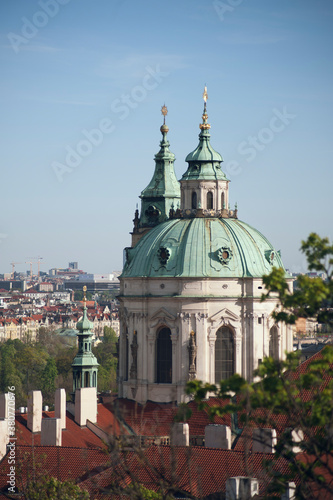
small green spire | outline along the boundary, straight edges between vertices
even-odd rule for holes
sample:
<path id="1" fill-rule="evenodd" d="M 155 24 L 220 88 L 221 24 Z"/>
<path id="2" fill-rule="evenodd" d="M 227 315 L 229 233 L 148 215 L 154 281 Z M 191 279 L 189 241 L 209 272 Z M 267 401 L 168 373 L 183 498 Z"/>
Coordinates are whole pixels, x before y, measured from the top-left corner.
<path id="1" fill-rule="evenodd" d="M 84 387 L 97 387 L 97 373 L 99 365 L 95 356 L 92 351 L 93 323 L 89 320 L 87 315 L 86 296 L 87 287 L 85 285 L 83 288 L 84 295 L 83 300 L 83 317 L 78 321 L 76 326 L 79 333 L 77 334 L 78 338 L 78 352 L 74 359 L 72 364 L 73 376 L 73 399 L 75 394 L 75 390 Z"/>
<path id="2" fill-rule="evenodd" d="M 182 177 L 182 180 L 200 179 L 205 180 L 228 180 L 221 169 L 220 163 L 224 161 L 222 157 L 218 152 L 214 150 L 210 143 L 210 135 L 209 130 L 211 126 L 208 122 L 207 105 L 208 93 L 206 85 L 203 94 L 204 104 L 204 108 L 202 118 L 202 122 L 199 126 L 201 130 L 199 136 L 199 143 L 196 149 L 187 155 L 185 160 L 189 165 L 187 170 Z"/>
<path id="3" fill-rule="evenodd" d="M 152 178 L 149 184 L 141 193 L 141 210 L 139 227 L 152 227 L 168 219 L 169 214 L 173 204 L 180 199 L 180 186 L 174 171 L 174 167 L 175 155 L 169 149 L 170 144 L 167 137 L 169 129 L 166 123 L 167 108 L 164 104 L 161 110 L 163 117 L 163 123 L 160 129 L 162 136 L 160 143 L 160 150 L 155 156 L 155 170 Z"/>

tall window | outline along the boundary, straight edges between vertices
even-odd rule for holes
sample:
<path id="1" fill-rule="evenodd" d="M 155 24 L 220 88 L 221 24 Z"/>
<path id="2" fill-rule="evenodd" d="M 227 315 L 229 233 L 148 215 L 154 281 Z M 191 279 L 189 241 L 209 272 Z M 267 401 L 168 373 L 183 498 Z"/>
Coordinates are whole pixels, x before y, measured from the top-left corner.
<path id="1" fill-rule="evenodd" d="M 279 354 L 278 335 L 278 331 L 276 326 L 273 326 L 270 330 L 269 349 L 269 356 L 275 359 L 279 359 Z"/>
<path id="2" fill-rule="evenodd" d="M 209 191 L 207 194 L 207 209 L 209 210 L 213 209 L 213 193 Z"/>
<path id="3" fill-rule="evenodd" d="M 194 190 L 192 193 L 191 209 L 196 209 L 197 207 L 197 194 Z"/>
<path id="4" fill-rule="evenodd" d="M 156 361 L 156 383 L 172 383 L 172 349 L 171 332 L 169 328 L 165 327 L 158 332 L 157 339 L 157 344 L 156 348 L 157 352 Z"/>
<path id="5" fill-rule="evenodd" d="M 221 199 L 221 207 L 223 210 L 225 202 L 225 197 L 224 192 L 222 192 Z"/>
<path id="6" fill-rule="evenodd" d="M 224 326 L 218 329 L 216 336 L 215 349 L 215 383 L 217 383 L 224 379 L 229 378 L 234 372 L 234 337 L 233 333 L 229 328 Z"/>

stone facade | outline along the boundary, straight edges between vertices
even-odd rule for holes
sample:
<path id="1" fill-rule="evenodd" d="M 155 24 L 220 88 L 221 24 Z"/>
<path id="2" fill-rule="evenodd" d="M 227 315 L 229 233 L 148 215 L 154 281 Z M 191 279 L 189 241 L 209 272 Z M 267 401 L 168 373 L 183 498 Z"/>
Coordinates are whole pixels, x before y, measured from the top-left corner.
<path id="1" fill-rule="evenodd" d="M 120 380 L 120 396 L 143 403 L 149 400 L 161 402 L 178 401 L 185 401 L 184 387 L 189 378 L 190 365 L 189 346 L 191 330 L 195 335 L 195 342 L 197 347 L 196 366 L 196 378 L 206 382 L 215 383 L 215 363 L 216 357 L 215 348 L 218 331 L 224 326 L 228 328 L 234 338 L 231 343 L 233 371 L 251 381 L 253 371 L 265 356 L 270 355 L 270 347 L 275 349 L 274 356 L 281 359 L 286 351 L 292 351 L 292 334 L 290 328 L 284 325 L 275 325 L 271 315 L 276 303 L 274 299 L 261 302 L 262 280 L 257 278 L 184 280 L 184 279 L 142 279 L 124 279 L 121 285 L 121 326 L 119 370 Z M 166 327 L 171 331 L 172 353 L 172 383 L 157 383 L 157 338 L 159 331 Z M 133 361 L 130 347 L 133 341 L 134 330 L 137 337 L 137 377 L 131 379 L 131 365 Z M 277 341 L 273 347 L 272 335 L 277 332 Z"/>

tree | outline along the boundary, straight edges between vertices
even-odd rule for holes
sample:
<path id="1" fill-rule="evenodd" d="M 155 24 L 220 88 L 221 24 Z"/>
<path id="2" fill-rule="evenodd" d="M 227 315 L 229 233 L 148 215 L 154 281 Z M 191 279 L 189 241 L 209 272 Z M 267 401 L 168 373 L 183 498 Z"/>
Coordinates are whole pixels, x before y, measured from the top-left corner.
<path id="1" fill-rule="evenodd" d="M 192 395 L 201 408 L 205 407 L 211 417 L 232 414 L 238 416 L 242 435 L 252 440 L 254 428 L 276 428 L 278 435 L 274 458 L 264 463 L 271 480 L 266 492 L 266 498 L 276 498 L 276 494 L 285 491 L 287 482 L 296 480 L 297 485 L 295 495 L 296 499 L 329 498 L 333 497 L 333 346 L 327 346 L 324 350 L 300 366 L 298 353 L 288 353 L 285 360 L 275 360 L 270 357 L 266 358 L 254 373 L 255 382 L 249 383 L 237 374 L 219 384 L 204 384 L 198 380 L 187 382 L 187 393 Z M 297 287 L 294 292 L 289 289 L 284 269 L 273 268 L 272 273 L 262 278 L 268 292 L 262 296 L 262 301 L 274 293 L 278 298 L 278 304 L 273 314 L 275 320 L 293 324 L 298 317 L 313 317 L 332 326 L 333 319 L 333 282 L 332 278 L 333 248 L 326 237 L 322 239 L 313 232 L 302 244 L 301 249 L 307 258 L 309 269 L 325 273 L 325 279 L 300 275 L 297 280 Z M 206 401 L 207 397 L 212 395 L 228 402 L 223 406 L 209 406 Z M 287 474 L 280 466 L 281 460 L 289 466 Z"/>
<path id="2" fill-rule="evenodd" d="M 326 280 L 319 277 L 310 277 L 306 275 L 299 275 L 296 281 L 296 289 L 294 292 L 290 291 L 285 278 L 285 271 L 281 268 L 273 268 L 272 272 L 268 275 L 263 277 L 263 282 L 268 292 L 262 296 L 262 300 L 275 293 L 279 299 L 279 303 L 272 316 L 278 321 L 283 321 L 290 324 L 294 324 L 298 317 L 315 318 L 321 323 L 327 324 L 333 328 L 333 247 L 327 238 L 321 238 L 315 233 L 311 233 L 306 241 L 302 241 L 301 250 L 305 255 L 307 259 L 309 270 L 321 272 L 326 275 Z"/>
<path id="3" fill-rule="evenodd" d="M 26 396 L 24 392 L 23 387 L 22 377 L 18 369 L 17 361 L 16 356 L 16 351 L 15 347 L 19 341 L 16 341 L 9 340 L 0 346 L 0 393 L 8 393 L 8 387 L 15 387 L 16 404 L 19 406 L 26 402 Z"/>
<path id="4" fill-rule="evenodd" d="M 283 493 L 288 482 L 297 480 L 296 498 L 301 499 L 317 498 L 318 489 L 333 496 L 333 431 L 333 348 L 328 345 L 318 358 L 309 363 L 305 373 L 299 371 L 299 356 L 295 353 L 289 353 L 285 360 L 281 361 L 265 358 L 254 374 L 256 382 L 250 383 L 237 374 L 218 384 L 204 384 L 200 381 L 190 381 L 187 385 L 187 392 L 192 395 L 201 408 L 206 408 L 211 418 L 228 414 L 237 415 L 243 438 L 253 439 L 253 428 L 274 428 L 279 432 L 273 460 L 267 461 L 265 467 L 272 480 L 267 490 L 267 498 L 274 493 Z M 209 406 L 205 399 L 210 395 L 229 402 L 223 407 L 217 405 Z M 277 464 L 281 459 L 287 461 L 289 473 L 280 472 Z"/>
<path id="5" fill-rule="evenodd" d="M 115 332 L 112 328 L 105 326 L 104 329 L 104 334 L 102 342 L 92 349 L 99 363 L 98 376 L 98 390 L 101 391 L 116 390 L 117 353 L 117 346 L 118 338 Z"/>
<path id="6" fill-rule="evenodd" d="M 77 301 L 82 301 L 84 296 L 84 295 L 83 291 L 79 290 L 76 290 L 74 293 L 74 300 Z M 86 292 L 86 297 L 88 301 L 92 300 L 92 293 L 90 292 Z"/>
<path id="7" fill-rule="evenodd" d="M 56 500 L 60 499 L 65 500 L 89 500 L 89 496 L 88 492 L 82 489 L 71 481 L 60 481 L 53 477 L 47 475 L 43 475 L 36 480 L 29 481 L 24 492 L 24 498 L 27 500 Z"/>
<path id="8" fill-rule="evenodd" d="M 56 390 L 55 380 L 58 374 L 56 363 L 53 357 L 49 357 L 46 364 L 44 369 L 41 375 L 41 387 L 44 399 L 49 402 L 53 403 L 55 388 Z"/>

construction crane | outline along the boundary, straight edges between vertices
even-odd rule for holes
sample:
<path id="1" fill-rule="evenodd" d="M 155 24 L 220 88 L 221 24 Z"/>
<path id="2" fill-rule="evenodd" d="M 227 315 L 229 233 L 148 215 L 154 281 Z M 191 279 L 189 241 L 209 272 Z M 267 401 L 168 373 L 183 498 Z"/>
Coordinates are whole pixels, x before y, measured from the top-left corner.
<path id="1" fill-rule="evenodd" d="M 32 261 L 26 261 L 24 262 L 30 264 L 30 280 L 32 280 Z"/>
<path id="2" fill-rule="evenodd" d="M 12 262 L 10 263 L 12 267 L 11 279 L 15 279 L 14 278 L 15 265 L 20 264 L 22 263 L 20 262 Z"/>
<path id="3" fill-rule="evenodd" d="M 31 266 L 31 278 L 32 276 L 32 262 L 38 262 L 38 272 L 37 277 L 39 280 L 40 274 L 40 261 L 44 258 L 39 256 L 37 257 L 30 257 L 31 263 L 30 261 L 29 261 L 25 263 L 29 263 L 30 262 Z"/>

